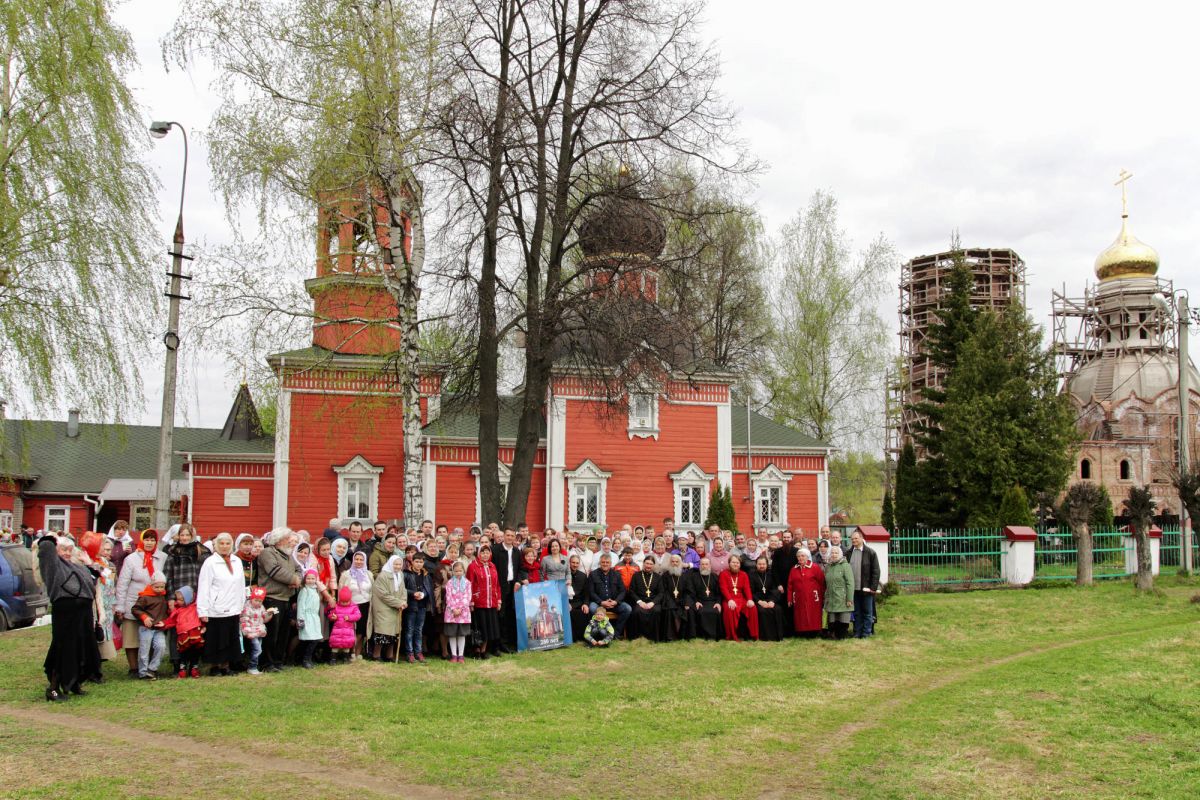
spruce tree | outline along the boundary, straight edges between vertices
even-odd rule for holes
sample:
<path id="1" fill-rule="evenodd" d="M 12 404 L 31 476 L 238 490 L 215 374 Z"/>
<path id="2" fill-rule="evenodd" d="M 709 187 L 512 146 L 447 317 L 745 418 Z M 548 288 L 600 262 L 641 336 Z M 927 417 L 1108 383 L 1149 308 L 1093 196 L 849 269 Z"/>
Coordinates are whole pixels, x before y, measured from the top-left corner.
<path id="1" fill-rule="evenodd" d="M 882 499 L 881 522 L 882 526 L 890 532 L 895 529 L 895 516 L 891 490 L 886 490 Z"/>
<path id="2" fill-rule="evenodd" d="M 722 530 L 728 530 L 736 534 L 737 526 L 735 510 L 733 506 L 731 490 L 728 486 L 722 489 L 719 485 L 711 491 L 707 515 L 704 523 L 705 527 L 715 524 Z"/>
<path id="3" fill-rule="evenodd" d="M 894 523 L 900 529 L 911 529 L 921 524 L 921 505 L 919 497 L 919 484 L 920 478 L 914 448 L 912 442 L 906 442 L 897 463 L 894 509 Z"/>
<path id="4" fill-rule="evenodd" d="M 1001 312 L 984 311 L 976 318 L 974 331 L 962 345 L 954 371 L 947 377 L 945 400 L 940 409 L 941 429 L 938 439 L 947 473 L 947 483 L 957 494 L 955 521 L 995 519 L 1005 492 L 1017 483 L 1034 493 L 1060 491 L 1066 484 L 1079 438 L 1069 400 L 1058 392 L 1058 379 L 1051 353 L 1042 347 L 1041 332 L 1020 306 L 1011 306 Z"/>

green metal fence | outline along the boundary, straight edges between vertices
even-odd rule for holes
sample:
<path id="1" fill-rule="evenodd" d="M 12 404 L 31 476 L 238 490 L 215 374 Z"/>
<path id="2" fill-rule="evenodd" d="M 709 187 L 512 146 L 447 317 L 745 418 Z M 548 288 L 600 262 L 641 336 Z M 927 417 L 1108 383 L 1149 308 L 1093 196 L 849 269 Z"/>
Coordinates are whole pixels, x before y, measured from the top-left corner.
<path id="1" fill-rule="evenodd" d="M 1050 580 L 1074 580 L 1076 575 L 1077 551 L 1075 539 L 1067 529 L 1052 531 L 1039 531 L 1036 546 L 1035 578 Z M 1097 531 L 1092 533 L 1093 551 L 1093 575 L 1095 579 L 1123 577 L 1128 574 L 1126 567 L 1126 547 L 1125 538 L 1129 534 L 1119 531 Z"/>
<path id="2" fill-rule="evenodd" d="M 1181 532 L 1179 528 L 1163 528 L 1160 546 L 1160 570 L 1170 567 L 1175 568 L 1181 566 L 1182 562 Z"/>
<path id="3" fill-rule="evenodd" d="M 889 580 L 911 589 L 924 590 L 950 586 L 968 588 L 976 584 L 994 584 L 1000 582 L 1001 544 L 1003 537 L 1000 529 L 919 529 L 897 531 L 891 537 L 889 551 Z"/>

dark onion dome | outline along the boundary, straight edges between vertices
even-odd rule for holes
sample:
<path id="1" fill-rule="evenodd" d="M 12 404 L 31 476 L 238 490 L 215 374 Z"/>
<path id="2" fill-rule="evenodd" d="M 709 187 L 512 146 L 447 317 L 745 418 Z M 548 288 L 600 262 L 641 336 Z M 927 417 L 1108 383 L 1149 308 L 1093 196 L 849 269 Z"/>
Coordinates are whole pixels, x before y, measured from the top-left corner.
<path id="1" fill-rule="evenodd" d="M 615 185 L 596 196 L 579 226 L 579 243 L 586 257 L 642 255 L 653 260 L 662 253 L 666 242 L 666 227 L 655 209 L 639 195 L 634 186 L 634 181 L 627 167 L 622 167 Z"/>

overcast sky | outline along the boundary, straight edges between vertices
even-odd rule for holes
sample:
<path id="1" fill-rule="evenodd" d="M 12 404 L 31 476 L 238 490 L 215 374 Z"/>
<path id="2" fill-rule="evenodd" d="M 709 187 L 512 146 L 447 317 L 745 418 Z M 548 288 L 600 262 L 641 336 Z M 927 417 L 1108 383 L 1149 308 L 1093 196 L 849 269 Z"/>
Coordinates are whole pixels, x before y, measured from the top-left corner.
<path id="1" fill-rule="evenodd" d="M 1028 308 L 1037 321 L 1048 326 L 1051 290 L 1066 285 L 1071 294 L 1081 294 L 1097 255 L 1119 231 L 1120 193 L 1112 184 L 1121 168 L 1130 169 L 1131 227 L 1161 254 L 1161 276 L 1174 279 L 1178 288 L 1200 288 L 1200 142 L 1195 80 L 1200 76 L 1200 48 L 1195 47 L 1195 23 L 1179 3 L 834 3 L 710 0 L 708 30 L 724 60 L 723 92 L 740 113 L 742 133 L 754 153 L 768 164 L 754 195 L 771 231 L 779 228 L 820 188 L 839 198 L 843 225 L 860 246 L 881 232 L 893 242 L 904 259 L 945 249 L 954 228 L 968 247 L 1013 247 L 1028 264 Z M 158 43 L 175 19 L 175 0 L 130 0 L 116 16 L 135 36 L 142 66 L 130 81 L 148 117 L 177 120 L 196 132 L 204 130 L 216 102 L 207 89 L 211 75 L 164 71 Z M 201 354 L 180 398 L 180 424 L 221 426 L 237 386 L 219 361 Z M 188 240 L 217 244 L 229 238 L 223 210 L 209 184 L 205 150 L 193 143 L 186 208 Z M 156 146 L 151 162 L 161 180 L 162 231 L 169 235 L 177 208 L 181 148 L 174 135 Z M 143 423 L 157 421 L 162 367 L 147 368 Z M 203 261 L 195 263 L 196 280 L 204 279 Z M 884 310 L 890 325 L 896 326 L 895 309 Z"/>

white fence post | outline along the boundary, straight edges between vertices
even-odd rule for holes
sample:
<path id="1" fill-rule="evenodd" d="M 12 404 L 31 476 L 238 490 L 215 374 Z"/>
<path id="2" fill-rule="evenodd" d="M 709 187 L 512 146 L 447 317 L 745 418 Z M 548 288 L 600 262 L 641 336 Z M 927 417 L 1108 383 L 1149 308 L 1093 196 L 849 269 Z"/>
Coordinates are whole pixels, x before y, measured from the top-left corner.
<path id="1" fill-rule="evenodd" d="M 1154 576 L 1159 575 L 1161 562 L 1161 545 L 1162 529 L 1153 525 L 1148 532 L 1151 556 L 1151 571 Z M 1136 538 L 1130 532 L 1121 538 L 1125 551 L 1125 573 L 1131 575 L 1136 574 L 1137 568 Z"/>
<path id="2" fill-rule="evenodd" d="M 870 547 L 877 555 L 880 568 L 880 586 L 889 583 L 889 556 L 890 534 L 884 526 L 866 525 L 861 525 L 855 530 L 864 537 L 865 546 Z"/>
<path id="3" fill-rule="evenodd" d="M 1006 526 L 1003 531 L 1004 539 L 1000 544 L 1001 550 L 1001 578 L 1011 586 L 1024 586 L 1033 581 L 1036 573 L 1036 546 L 1038 535 L 1034 529 L 1023 526 Z"/>

